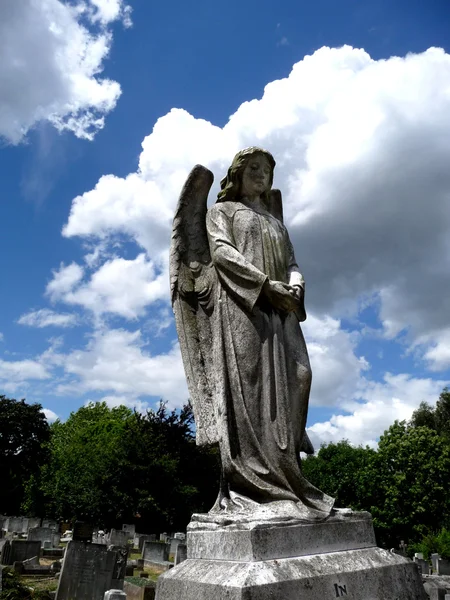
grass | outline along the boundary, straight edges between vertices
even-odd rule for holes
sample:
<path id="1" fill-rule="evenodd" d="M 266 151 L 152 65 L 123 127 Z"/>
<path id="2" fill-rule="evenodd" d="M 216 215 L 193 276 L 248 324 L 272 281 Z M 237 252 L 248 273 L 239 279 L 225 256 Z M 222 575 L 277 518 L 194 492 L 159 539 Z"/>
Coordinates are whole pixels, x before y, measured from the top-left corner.
<path id="1" fill-rule="evenodd" d="M 26 585 L 26 586 L 38 591 L 56 591 L 58 584 L 58 580 L 52 578 L 38 579 L 34 577 L 25 577 L 20 578 L 22 584 Z"/>

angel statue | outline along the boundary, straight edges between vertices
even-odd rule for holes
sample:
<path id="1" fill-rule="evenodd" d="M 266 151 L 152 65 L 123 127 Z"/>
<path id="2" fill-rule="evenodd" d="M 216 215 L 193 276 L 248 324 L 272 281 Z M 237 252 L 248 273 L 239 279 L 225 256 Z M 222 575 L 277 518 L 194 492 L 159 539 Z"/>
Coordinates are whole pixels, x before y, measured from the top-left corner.
<path id="1" fill-rule="evenodd" d="M 324 520 L 331 514 L 334 500 L 309 483 L 301 473 L 300 451 L 312 451 L 305 430 L 311 380 L 311 370 L 306 346 L 299 322 L 306 319 L 304 307 L 304 280 L 298 268 L 287 230 L 283 223 L 281 192 L 272 189 L 275 161 L 270 152 L 252 146 L 241 151 L 235 157 L 221 186 L 216 202 L 208 211 L 207 199 L 214 175 L 200 164 L 193 168 L 181 193 L 173 224 L 170 262 L 171 276 L 171 294 L 183 361 L 196 424 L 197 445 L 218 444 L 222 463 L 221 485 L 216 503 L 207 515 L 193 515 L 192 522 L 226 526 L 238 523 L 311 521 Z"/>

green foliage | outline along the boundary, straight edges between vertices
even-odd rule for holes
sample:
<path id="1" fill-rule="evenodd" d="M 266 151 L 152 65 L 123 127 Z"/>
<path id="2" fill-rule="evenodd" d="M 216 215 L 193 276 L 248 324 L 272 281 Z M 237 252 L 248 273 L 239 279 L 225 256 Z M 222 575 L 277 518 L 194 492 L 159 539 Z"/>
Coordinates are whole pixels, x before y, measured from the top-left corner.
<path id="1" fill-rule="evenodd" d="M 0 514 L 18 514 L 24 497 L 26 482 L 39 473 L 40 466 L 47 460 L 48 456 L 46 445 L 50 436 L 49 426 L 40 404 L 26 404 L 24 400 L 19 401 L 0 396 L 0 452 L 2 472 L 2 492 L 0 496 Z"/>
<path id="2" fill-rule="evenodd" d="M 162 404 L 157 411 L 148 411 L 144 416 L 123 406 L 110 408 L 104 403 L 88 404 L 72 414 L 64 424 L 58 421 L 51 426 L 50 461 L 42 470 L 39 489 L 45 500 L 45 514 L 68 521 L 79 519 L 89 521 L 104 527 L 114 527 L 123 522 L 136 523 L 141 530 L 162 531 L 166 529 L 185 528 L 193 511 L 208 510 L 213 503 L 218 489 L 217 474 L 217 457 L 213 451 L 202 451 L 196 447 L 192 432 L 193 417 L 189 406 L 178 412 L 168 412 Z"/>
<path id="3" fill-rule="evenodd" d="M 410 423 L 411 427 L 416 427 L 425 426 L 435 431 L 441 436 L 445 438 L 450 442 L 450 391 L 446 386 L 441 393 L 435 407 L 433 407 L 425 402 L 421 402 L 420 406 L 413 414 Z"/>
<path id="4" fill-rule="evenodd" d="M 422 552 L 425 559 L 429 559 L 432 553 L 438 553 L 441 558 L 450 559 L 450 531 L 443 527 L 439 533 L 430 533 L 424 536 L 419 542 L 408 547 L 408 553 L 412 555 L 416 552 Z"/>
<path id="5" fill-rule="evenodd" d="M 375 454 L 374 450 L 368 447 L 353 447 L 347 440 L 343 441 L 322 446 L 316 456 L 308 456 L 302 463 L 302 470 L 306 478 L 317 487 L 334 498 L 336 507 L 348 507 L 358 510 L 368 510 L 371 504 L 373 492 L 372 480 L 366 475 Z"/>
<path id="6" fill-rule="evenodd" d="M 35 590 L 27 586 L 22 583 L 18 574 L 10 568 L 4 567 L 2 573 L 2 587 L 0 593 L 0 600 L 50 600 L 50 596 L 48 592 Z"/>
<path id="7" fill-rule="evenodd" d="M 110 408 L 104 403 L 91 403 L 72 413 L 64 424 L 58 420 L 51 426 L 50 461 L 42 470 L 40 486 L 46 500 L 46 514 L 67 521 L 78 519 L 90 521 L 101 524 L 113 521 L 117 518 L 117 507 L 120 502 L 120 497 L 113 485 L 121 456 L 125 450 L 123 446 L 123 438 L 127 421 L 133 418 L 133 411 L 123 406 Z"/>
<path id="8" fill-rule="evenodd" d="M 401 539 L 416 542 L 435 528 L 437 524 L 447 525 L 450 518 L 450 498 L 448 494 L 448 483 L 450 476 L 450 448 L 446 441 L 437 432 L 422 426 L 409 426 L 404 422 L 395 422 L 380 438 L 379 445 L 372 464 L 371 475 L 379 492 L 379 501 L 371 508 L 380 541 L 387 546 L 397 545 Z"/>

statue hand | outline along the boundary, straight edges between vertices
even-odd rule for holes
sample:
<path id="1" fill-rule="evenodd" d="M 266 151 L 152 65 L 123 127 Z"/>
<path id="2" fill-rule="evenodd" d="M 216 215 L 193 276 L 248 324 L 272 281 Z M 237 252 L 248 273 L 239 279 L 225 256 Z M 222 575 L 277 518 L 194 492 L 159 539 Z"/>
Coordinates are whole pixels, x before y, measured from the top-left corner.
<path id="1" fill-rule="evenodd" d="M 285 283 L 278 281 L 268 280 L 263 287 L 263 291 L 270 302 L 275 308 L 283 310 L 287 312 L 291 312 L 295 310 L 299 307 L 301 288 L 298 291 L 297 286 L 291 286 Z"/>

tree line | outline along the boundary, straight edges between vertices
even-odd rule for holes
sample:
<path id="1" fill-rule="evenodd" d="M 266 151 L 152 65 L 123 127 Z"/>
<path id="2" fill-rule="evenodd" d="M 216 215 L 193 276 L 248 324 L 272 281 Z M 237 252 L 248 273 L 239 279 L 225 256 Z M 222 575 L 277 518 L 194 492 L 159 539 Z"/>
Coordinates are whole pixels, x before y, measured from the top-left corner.
<path id="1" fill-rule="evenodd" d="M 124 522 L 136 523 L 138 531 L 184 530 L 193 512 L 207 512 L 213 504 L 219 487 L 220 464 L 217 450 L 196 447 L 192 410 L 188 404 L 179 411 L 169 411 L 164 405 L 142 414 L 123 406 L 111 408 L 104 403 L 89 404 L 72 413 L 66 421 L 48 424 L 40 406 L 0 396 L 0 444 L 2 491 L 0 498 L 0 514 L 43 516 L 65 521 L 86 520 L 105 528 L 117 526 Z M 321 446 L 317 454 L 302 461 L 303 473 L 312 483 L 336 499 L 336 506 L 368 511 L 373 515 L 378 544 L 384 547 L 399 547 L 402 540 L 412 548 L 441 531 L 441 539 L 445 539 L 450 526 L 450 391 L 445 387 L 434 407 L 423 402 L 408 421 L 395 422 L 381 436 L 377 449 L 353 446 L 346 440 Z"/>

